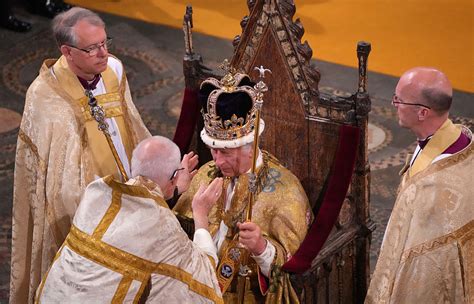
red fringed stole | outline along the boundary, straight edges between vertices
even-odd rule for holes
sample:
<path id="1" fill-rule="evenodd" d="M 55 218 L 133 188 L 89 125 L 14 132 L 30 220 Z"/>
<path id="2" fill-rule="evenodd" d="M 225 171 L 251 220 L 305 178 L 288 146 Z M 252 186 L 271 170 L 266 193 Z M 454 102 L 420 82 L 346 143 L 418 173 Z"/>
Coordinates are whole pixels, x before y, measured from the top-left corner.
<path id="1" fill-rule="evenodd" d="M 296 273 L 301 273 L 309 269 L 313 260 L 320 251 L 328 237 L 337 219 L 349 186 L 354 168 L 359 140 L 359 128 L 350 126 L 341 126 L 338 146 L 333 164 L 331 170 L 327 189 L 324 195 L 321 206 L 317 215 L 309 230 L 307 235 L 297 251 L 282 267 L 286 271 Z"/>

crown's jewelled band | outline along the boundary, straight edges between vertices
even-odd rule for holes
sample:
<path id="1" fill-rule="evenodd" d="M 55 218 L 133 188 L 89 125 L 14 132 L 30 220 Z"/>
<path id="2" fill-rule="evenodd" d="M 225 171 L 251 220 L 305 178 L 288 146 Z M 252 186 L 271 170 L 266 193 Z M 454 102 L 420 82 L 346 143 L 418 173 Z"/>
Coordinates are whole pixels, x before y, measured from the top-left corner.
<path id="1" fill-rule="evenodd" d="M 247 115 L 246 121 L 248 122 L 243 125 L 233 124 L 231 120 L 224 121 L 231 124 L 231 126 L 225 129 L 222 126 L 222 121 L 217 116 L 217 120 L 212 120 L 208 114 L 204 114 L 204 120 L 206 133 L 211 137 L 220 140 L 231 140 L 239 138 L 244 136 L 250 133 L 254 130 L 255 122 L 256 117 L 254 113 L 250 113 L 252 114 Z"/>

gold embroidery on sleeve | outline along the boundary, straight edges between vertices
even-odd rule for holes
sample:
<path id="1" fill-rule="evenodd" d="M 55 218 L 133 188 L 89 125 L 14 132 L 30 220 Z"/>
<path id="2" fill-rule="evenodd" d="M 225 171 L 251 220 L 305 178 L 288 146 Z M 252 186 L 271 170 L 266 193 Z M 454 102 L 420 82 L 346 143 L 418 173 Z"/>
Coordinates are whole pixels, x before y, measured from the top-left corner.
<path id="1" fill-rule="evenodd" d="M 214 289 L 194 279 L 191 274 L 178 267 L 172 265 L 161 263 L 155 263 L 141 258 L 110 245 L 83 232 L 73 225 L 65 243 L 68 247 L 80 255 L 97 263 L 113 271 L 135 280 L 146 283 L 152 273 L 158 274 L 179 280 L 188 286 L 190 290 L 217 303 L 223 303 L 223 301 L 216 293 Z M 140 297 L 141 293 L 136 295 Z"/>

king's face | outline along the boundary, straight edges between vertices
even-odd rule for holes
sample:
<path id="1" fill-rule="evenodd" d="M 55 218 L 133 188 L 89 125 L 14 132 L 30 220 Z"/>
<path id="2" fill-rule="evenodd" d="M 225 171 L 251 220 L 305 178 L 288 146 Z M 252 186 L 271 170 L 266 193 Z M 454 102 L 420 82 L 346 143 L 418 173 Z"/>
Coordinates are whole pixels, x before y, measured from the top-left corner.
<path id="1" fill-rule="evenodd" d="M 224 176 L 229 177 L 236 177 L 240 175 L 249 171 L 251 166 L 252 154 L 252 149 L 245 147 L 219 149 L 211 148 L 210 150 L 217 167 L 218 167 Z"/>

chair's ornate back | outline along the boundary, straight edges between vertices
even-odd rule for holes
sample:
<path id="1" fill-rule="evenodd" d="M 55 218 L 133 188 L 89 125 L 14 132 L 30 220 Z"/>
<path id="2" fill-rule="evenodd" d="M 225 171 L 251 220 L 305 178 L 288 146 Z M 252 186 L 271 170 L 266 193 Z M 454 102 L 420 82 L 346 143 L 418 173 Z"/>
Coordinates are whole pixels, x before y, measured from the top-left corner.
<path id="1" fill-rule="evenodd" d="M 339 140 L 339 128 L 343 125 L 357 126 L 360 130 L 360 139 L 352 181 L 333 231 L 313 263 L 312 268 L 303 275 L 294 276 L 295 285 L 299 285 L 302 300 L 307 303 L 340 303 L 363 302 L 369 274 L 369 256 L 370 232 L 373 228 L 369 216 L 369 170 L 367 154 L 367 126 L 370 101 L 366 91 L 366 62 L 369 50 L 363 44 L 359 44 L 360 83 L 356 94 L 348 98 L 321 94 L 318 89 L 320 74 L 311 64 L 312 50 L 307 42 L 301 43 L 304 29 L 299 19 L 292 21 L 296 10 L 292 0 L 268 1 L 248 1 L 250 15 L 241 21 L 242 34 L 234 39 L 234 55 L 232 59 L 232 65 L 254 76 L 253 67 L 262 65 L 273 72 L 265 80 L 269 87 L 262 110 L 262 117 L 267 125 L 262 137 L 261 146 L 273 154 L 301 180 L 315 212 L 319 210 L 335 158 Z"/>
<path id="2" fill-rule="evenodd" d="M 232 65 L 257 79 L 253 67 L 262 65 L 273 72 L 264 79 L 270 90 L 265 94 L 262 115 L 265 122 L 265 130 L 261 138 L 261 147 L 275 156 L 300 179 L 306 191 L 316 216 L 321 212 L 323 204 L 334 204 L 338 209 L 333 221 L 329 220 L 331 234 L 306 273 L 292 276 L 303 303 L 361 303 L 365 297 L 369 273 L 369 251 L 371 232 L 374 226 L 369 217 L 369 173 L 367 145 L 368 117 L 370 102 L 366 89 L 366 63 L 371 44 L 359 43 L 358 48 L 359 70 L 359 84 L 356 93 L 348 98 L 344 98 L 321 93 L 318 89 L 320 74 L 311 64 L 312 51 L 307 42 L 301 43 L 304 30 L 300 20 L 292 21 L 296 9 L 292 0 L 248 0 L 249 14 L 241 20 L 242 34 L 234 39 L 234 52 Z M 344 126 L 353 126 L 359 129 L 358 147 L 355 151 L 355 164 L 347 193 L 340 203 L 325 201 L 330 179 L 340 172 L 333 172 L 341 137 L 340 129 Z"/>

